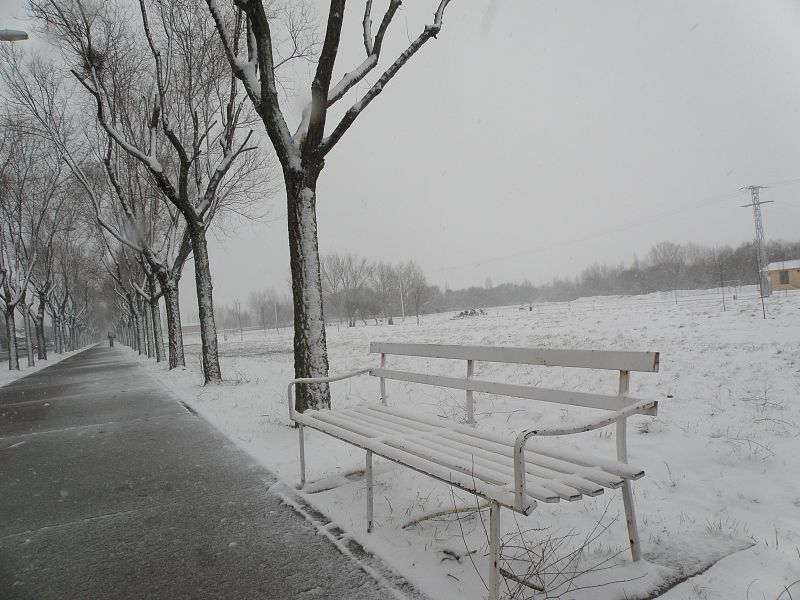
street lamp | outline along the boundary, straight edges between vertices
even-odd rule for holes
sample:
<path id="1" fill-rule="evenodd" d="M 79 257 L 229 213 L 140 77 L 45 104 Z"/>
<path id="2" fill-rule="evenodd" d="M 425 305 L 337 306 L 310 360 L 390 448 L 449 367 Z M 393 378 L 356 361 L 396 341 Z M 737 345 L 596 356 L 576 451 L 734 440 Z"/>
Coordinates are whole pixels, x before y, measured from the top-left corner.
<path id="1" fill-rule="evenodd" d="M 23 41 L 28 39 L 28 35 L 25 31 L 2 29 L 0 32 L 0 41 Z"/>

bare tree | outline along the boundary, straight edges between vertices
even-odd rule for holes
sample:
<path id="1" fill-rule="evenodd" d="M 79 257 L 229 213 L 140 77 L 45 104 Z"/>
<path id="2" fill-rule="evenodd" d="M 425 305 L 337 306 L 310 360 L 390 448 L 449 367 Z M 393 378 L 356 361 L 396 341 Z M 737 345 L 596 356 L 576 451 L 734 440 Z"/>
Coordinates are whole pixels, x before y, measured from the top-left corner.
<path id="1" fill-rule="evenodd" d="M 678 286 L 679 274 L 685 263 L 685 252 L 683 247 L 672 242 L 661 242 L 652 247 L 650 253 L 650 258 L 653 264 L 662 275 L 663 278 L 669 281 L 674 290 L 676 305 L 678 301 Z"/>
<path id="2" fill-rule="evenodd" d="M 261 0 L 234 0 L 236 10 L 233 15 L 214 0 L 206 0 L 225 48 L 232 71 L 244 85 L 246 92 L 262 121 L 282 166 L 287 197 L 290 259 L 294 308 L 295 348 L 295 373 L 298 378 L 327 376 L 328 366 L 316 218 L 317 184 L 326 157 L 371 102 L 381 93 L 396 74 L 425 43 L 441 31 L 444 12 L 450 0 L 438 0 L 433 20 L 382 73 L 359 100 L 350 106 L 330 132 L 325 133 L 328 110 L 340 101 L 378 65 L 385 36 L 401 4 L 400 0 L 391 0 L 375 33 L 372 27 L 372 0 L 366 0 L 362 26 L 365 55 L 363 62 L 332 85 L 333 74 L 345 12 L 345 0 L 331 0 L 327 19 L 326 30 L 310 91 L 311 101 L 294 133 L 290 131 L 281 106 L 278 90 L 279 69 L 293 58 L 308 58 L 309 45 L 301 32 L 308 29 L 308 20 L 300 9 L 284 11 L 275 10 Z M 317 384 L 298 387 L 296 406 L 299 411 L 331 405 L 328 384 Z M 246 48 L 240 49 L 234 23 L 239 23 L 241 14 L 246 19 Z M 288 44 L 281 45 L 282 33 L 287 33 Z"/>
<path id="3" fill-rule="evenodd" d="M 233 305 L 234 303 L 234 308 L 237 318 L 240 334 L 240 340 L 243 340 L 242 314 L 241 309 L 241 302 L 239 299 L 235 299 Z"/>
<path id="4" fill-rule="evenodd" d="M 142 30 L 150 56 L 146 70 L 147 76 L 140 86 L 132 86 L 129 70 L 112 66 L 126 62 L 121 48 L 128 38 L 124 13 L 113 6 L 91 4 L 88 0 L 32 0 L 33 13 L 59 33 L 62 48 L 71 51 L 82 65 L 71 72 L 95 102 L 99 124 L 117 146 L 144 166 L 163 195 L 183 217 L 193 253 L 203 352 L 203 370 L 206 383 L 221 380 L 214 315 L 212 284 L 206 234 L 214 215 L 225 204 L 241 209 L 253 196 L 246 177 L 237 176 L 262 166 L 258 160 L 243 159 L 257 148 L 249 142 L 253 131 L 246 131 L 246 116 L 236 79 L 225 66 L 224 52 L 214 36 L 209 17 L 190 1 L 139 3 Z M 129 94 L 132 87 L 147 99 L 148 113 L 142 124 L 148 133 L 145 140 L 130 135 L 131 127 L 125 127 L 125 116 L 116 100 Z M 234 31 L 234 44 L 238 44 L 241 26 Z"/>
<path id="5" fill-rule="evenodd" d="M 262 327 L 266 336 L 269 321 L 273 321 L 276 331 L 279 331 L 279 318 L 281 299 L 273 288 L 251 291 L 249 295 L 247 303 L 251 310 L 253 315 L 255 315 Z"/>
<path id="6" fill-rule="evenodd" d="M 399 292 L 399 284 L 397 270 L 391 263 L 379 262 L 372 267 L 371 274 L 371 279 L 372 283 L 381 305 L 382 314 L 389 319 L 390 325 L 392 322 L 392 309 L 395 305 L 394 300 Z"/>
<path id="7" fill-rule="evenodd" d="M 47 306 L 53 325 L 56 353 L 78 349 L 85 341 L 85 331 L 91 320 L 92 296 L 96 283 L 101 277 L 96 258 L 99 250 L 92 242 L 90 228 L 79 219 L 66 219 L 70 226 L 64 228 L 54 240 L 53 250 L 54 256 L 54 283 Z"/>
<path id="8" fill-rule="evenodd" d="M 335 306 L 337 317 L 337 322 L 341 324 L 345 298 L 343 292 L 345 284 L 345 271 L 346 267 L 343 260 L 344 256 L 337 254 L 329 254 L 321 257 L 320 267 L 321 275 L 321 281 L 323 288 L 323 293 L 328 296 L 329 305 Z"/>
<path id="9" fill-rule="evenodd" d="M 371 271 L 371 266 L 366 258 L 349 254 L 343 257 L 344 271 L 343 270 L 344 279 L 345 309 L 348 320 L 348 326 L 352 327 L 355 326 L 356 314 L 359 310 L 359 290 L 366 284 L 370 277 Z"/>
<path id="10" fill-rule="evenodd" d="M 9 344 L 9 368 L 19 370 L 16 342 L 16 316 L 18 306 L 23 319 L 28 367 L 34 365 L 34 332 L 27 298 L 31 291 L 31 280 L 41 249 L 49 247 L 52 241 L 52 233 L 43 232 L 43 224 L 51 211 L 57 216 L 65 199 L 60 192 L 63 185 L 60 160 L 28 132 L 24 120 L 18 116 L 5 120 L 3 127 L 6 136 L 0 166 L 0 281 L 0 299 L 3 303 Z"/>
<path id="11" fill-rule="evenodd" d="M 410 301 L 410 303 L 414 308 L 418 326 L 420 323 L 420 318 L 422 306 L 427 298 L 428 288 L 427 280 L 424 272 L 416 262 L 412 261 L 408 261 L 402 269 L 404 278 L 406 282 L 405 286 L 405 292 Z"/>

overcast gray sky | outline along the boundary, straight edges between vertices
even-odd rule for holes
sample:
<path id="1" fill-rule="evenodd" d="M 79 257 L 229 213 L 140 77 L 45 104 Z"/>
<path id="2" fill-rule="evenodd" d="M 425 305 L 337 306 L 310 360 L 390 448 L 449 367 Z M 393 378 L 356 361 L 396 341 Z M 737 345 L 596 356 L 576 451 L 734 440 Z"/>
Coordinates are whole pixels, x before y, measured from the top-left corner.
<path id="1" fill-rule="evenodd" d="M 317 193 L 321 252 L 349 252 L 391 262 L 413 258 L 423 266 L 431 283 L 456 287 L 529 279 L 537 284 L 558 276 L 573 276 L 593 262 L 615 263 L 643 255 L 658 241 L 734 244 L 753 239 L 752 212 L 742 207 L 750 198 L 738 188 L 752 184 L 769 185 L 762 198 L 777 201 L 764 208 L 767 238 L 800 238 L 800 2 L 796 0 L 559 0 L 452 0 L 439 39 L 430 41 L 395 78 L 329 156 Z M 284 197 L 268 198 L 269 222 L 242 225 L 235 234 L 213 244 L 211 256 L 217 302 L 229 302 L 256 287 L 274 287 L 288 292 L 288 258 Z M 407 0 L 384 47 L 384 61 L 394 57 L 419 31 L 433 9 L 435 0 Z M 340 74 L 361 62 L 363 50 L 359 29 L 364 3 L 349 2 L 336 73 Z M 308 67 L 296 71 L 297 95 L 286 102 L 292 125 L 307 98 Z M 23 27 L 8 16 L 22 13 L 20 0 L 0 0 L 0 27 Z M 187 272 L 182 300 L 192 313 L 191 275 Z M 351 102 L 365 89 L 349 93 Z"/>

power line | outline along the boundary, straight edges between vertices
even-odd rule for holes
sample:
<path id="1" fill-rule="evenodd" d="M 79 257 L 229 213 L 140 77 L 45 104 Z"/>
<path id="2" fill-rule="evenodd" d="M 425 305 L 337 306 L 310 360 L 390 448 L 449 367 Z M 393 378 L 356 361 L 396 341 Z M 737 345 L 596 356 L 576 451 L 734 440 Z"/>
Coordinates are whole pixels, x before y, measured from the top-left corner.
<path id="1" fill-rule="evenodd" d="M 623 231 L 631 227 L 655 221 L 669 215 L 683 211 L 690 207 L 702 207 L 734 198 L 738 192 L 727 192 L 698 201 L 691 200 L 663 211 L 628 221 L 618 226 L 609 228 L 592 234 L 545 244 L 514 253 L 505 255 L 486 258 L 471 262 L 448 266 L 430 270 L 430 272 L 441 273 L 457 269 L 480 266 L 489 263 L 525 256 L 533 255 L 550 250 L 554 247 L 564 246 L 595 239 Z"/>

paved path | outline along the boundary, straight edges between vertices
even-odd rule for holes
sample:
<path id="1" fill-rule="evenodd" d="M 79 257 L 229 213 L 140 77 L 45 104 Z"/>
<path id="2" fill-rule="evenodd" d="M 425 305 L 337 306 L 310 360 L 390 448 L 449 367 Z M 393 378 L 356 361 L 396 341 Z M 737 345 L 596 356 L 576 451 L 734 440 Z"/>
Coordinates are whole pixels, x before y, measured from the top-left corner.
<path id="1" fill-rule="evenodd" d="M 334 598 L 338 600 L 388 598 L 391 594 L 266 489 L 275 478 L 240 451 L 206 421 L 191 414 L 118 349 L 97 346 L 0 389 L 0 599 L 217 599 L 232 600 Z"/>

